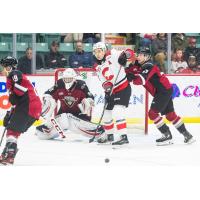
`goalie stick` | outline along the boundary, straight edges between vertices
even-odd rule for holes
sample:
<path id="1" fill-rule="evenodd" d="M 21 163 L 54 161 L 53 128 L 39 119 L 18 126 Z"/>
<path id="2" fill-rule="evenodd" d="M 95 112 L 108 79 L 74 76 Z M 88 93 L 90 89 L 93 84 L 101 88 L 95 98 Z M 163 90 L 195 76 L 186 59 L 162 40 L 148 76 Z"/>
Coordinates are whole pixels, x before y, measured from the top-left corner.
<path id="1" fill-rule="evenodd" d="M 101 116 L 97 125 L 97 127 L 96 132 L 101 124 L 104 114 L 105 111 L 108 104 L 109 103 L 105 101 L 103 109 Z M 111 89 L 110 96 L 112 95 L 114 87 L 119 76 L 122 66 L 121 64 L 120 67 L 120 68 L 118 72 L 115 80 Z M 89 140 L 89 144 L 90 143 L 94 142 L 95 139 L 97 134 L 96 134 Z"/>

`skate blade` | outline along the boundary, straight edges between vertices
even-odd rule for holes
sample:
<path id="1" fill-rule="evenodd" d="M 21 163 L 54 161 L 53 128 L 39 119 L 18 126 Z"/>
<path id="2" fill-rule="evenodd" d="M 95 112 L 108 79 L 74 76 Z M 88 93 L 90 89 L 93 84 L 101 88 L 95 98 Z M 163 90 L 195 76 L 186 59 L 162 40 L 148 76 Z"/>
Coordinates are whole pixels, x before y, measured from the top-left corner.
<path id="1" fill-rule="evenodd" d="M 192 138 L 185 144 L 192 144 L 192 143 L 196 142 L 196 140 Z"/>
<path id="2" fill-rule="evenodd" d="M 113 150 L 118 149 L 129 148 L 130 147 L 129 143 L 124 143 L 126 144 L 116 145 L 112 145 L 112 148 Z"/>
<path id="3" fill-rule="evenodd" d="M 112 142 L 99 143 L 97 141 L 97 145 L 98 145 L 102 146 L 100 145 L 105 146 L 107 146 L 110 145 L 108 146 L 112 145 Z"/>
<path id="4" fill-rule="evenodd" d="M 163 146 L 172 145 L 173 143 L 173 141 L 172 140 L 168 140 L 168 141 L 161 142 L 157 142 L 157 146 Z"/>

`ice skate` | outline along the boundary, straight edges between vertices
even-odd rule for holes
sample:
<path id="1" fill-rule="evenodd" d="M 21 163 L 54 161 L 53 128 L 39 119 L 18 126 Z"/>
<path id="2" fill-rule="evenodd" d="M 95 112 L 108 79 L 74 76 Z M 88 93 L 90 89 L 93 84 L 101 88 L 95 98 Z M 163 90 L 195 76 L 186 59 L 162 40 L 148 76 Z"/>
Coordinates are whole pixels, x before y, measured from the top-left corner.
<path id="1" fill-rule="evenodd" d="M 13 165 L 14 163 L 14 159 L 18 150 L 17 149 L 17 144 L 15 143 L 8 142 L 5 147 L 0 157 L 0 165 Z"/>
<path id="2" fill-rule="evenodd" d="M 128 144 L 129 143 L 128 138 L 126 134 L 122 135 L 121 135 L 119 140 L 112 143 L 112 145 L 119 145 Z"/>
<path id="3" fill-rule="evenodd" d="M 186 131 L 182 133 L 184 136 L 184 143 L 189 144 L 191 144 L 195 142 L 196 141 L 191 134 L 187 131 Z"/>
<path id="4" fill-rule="evenodd" d="M 169 145 L 173 144 L 171 132 L 170 131 L 166 131 L 168 132 L 162 133 L 164 135 L 162 137 L 156 140 L 157 145 L 160 146 Z"/>
<path id="5" fill-rule="evenodd" d="M 36 127 L 36 132 L 38 129 L 38 131 L 47 133 L 48 135 L 52 129 L 48 127 L 45 125 L 41 125 Z"/>
<path id="6" fill-rule="evenodd" d="M 114 137 L 113 134 L 104 134 L 99 138 L 98 137 L 97 142 L 101 144 L 104 143 L 110 143 L 114 141 Z"/>

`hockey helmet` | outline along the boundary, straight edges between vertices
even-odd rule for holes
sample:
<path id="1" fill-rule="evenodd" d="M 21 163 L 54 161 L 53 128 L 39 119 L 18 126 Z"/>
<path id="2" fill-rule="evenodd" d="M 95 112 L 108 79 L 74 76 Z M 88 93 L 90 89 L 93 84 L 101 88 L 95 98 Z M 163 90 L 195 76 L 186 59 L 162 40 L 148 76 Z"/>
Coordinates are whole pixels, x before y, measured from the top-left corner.
<path id="1" fill-rule="evenodd" d="M 1 64 L 0 68 L 0 72 L 3 72 L 5 67 L 9 67 L 9 69 L 6 69 L 5 72 L 7 74 L 13 70 L 16 69 L 16 66 L 18 62 L 17 63 L 17 59 L 11 56 L 6 56 L 6 57 L 0 60 L 0 66 Z"/>
<path id="2" fill-rule="evenodd" d="M 66 89 L 69 89 L 73 84 L 77 77 L 77 74 L 74 69 L 70 68 L 66 69 L 63 73 L 62 77 L 66 87 Z"/>
<path id="3" fill-rule="evenodd" d="M 94 55 L 96 59 L 100 61 L 104 59 L 106 52 L 107 48 L 105 43 L 101 42 L 97 42 L 99 43 L 94 44 L 93 49 L 93 55 Z"/>
<path id="4" fill-rule="evenodd" d="M 144 56 L 145 57 L 141 59 L 139 58 L 137 58 L 138 62 L 142 64 L 146 62 L 150 59 L 151 59 L 151 52 L 149 48 L 150 47 L 140 47 L 137 51 L 137 57 L 140 55 L 138 54 L 143 54 Z"/>
<path id="5" fill-rule="evenodd" d="M 151 51 L 150 51 L 149 47 L 141 47 L 137 50 L 137 54 L 140 54 L 151 55 Z"/>
<path id="6" fill-rule="evenodd" d="M 4 67 L 11 66 L 9 67 L 15 68 L 15 67 L 18 63 L 17 59 L 11 56 L 6 56 L 5 58 L 1 59 L 0 64 Z"/>
<path id="7" fill-rule="evenodd" d="M 102 42 L 99 42 L 93 45 L 93 54 L 95 50 L 98 49 L 102 49 L 104 51 L 108 50 L 107 49 L 107 48 L 106 44 Z"/>

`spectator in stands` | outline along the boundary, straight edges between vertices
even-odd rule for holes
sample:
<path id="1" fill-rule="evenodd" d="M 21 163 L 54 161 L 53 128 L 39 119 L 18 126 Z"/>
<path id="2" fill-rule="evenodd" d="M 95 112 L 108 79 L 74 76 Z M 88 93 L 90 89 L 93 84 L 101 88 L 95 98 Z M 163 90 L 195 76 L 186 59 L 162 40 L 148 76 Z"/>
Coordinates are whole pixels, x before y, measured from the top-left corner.
<path id="1" fill-rule="evenodd" d="M 196 48 L 196 39 L 193 37 L 189 37 L 188 42 L 188 46 L 185 50 L 184 57 L 187 62 L 189 61 L 189 56 L 192 55 L 196 57 L 197 64 L 200 65 L 200 52 L 198 48 Z M 189 63 L 188 64 L 189 66 Z"/>
<path id="2" fill-rule="evenodd" d="M 139 48 L 140 47 L 146 47 L 151 48 L 152 42 L 155 38 L 156 40 L 156 34 L 154 33 L 141 33 L 139 34 L 140 40 Z"/>
<path id="3" fill-rule="evenodd" d="M 83 45 L 82 41 L 78 41 L 75 46 L 76 50 L 77 51 L 73 53 L 73 54 L 69 56 L 69 66 L 73 68 L 86 67 L 91 67 L 93 64 L 93 57 L 91 52 L 85 52 L 83 49 Z"/>
<path id="4" fill-rule="evenodd" d="M 31 74 L 32 72 L 32 47 L 31 49 L 30 47 L 26 49 L 26 52 L 24 56 L 20 57 L 18 61 L 18 65 L 17 69 L 21 71 L 22 73 L 27 74 Z M 42 58 L 40 55 L 36 54 L 36 69 L 40 69 L 45 67 L 44 66 Z"/>
<path id="5" fill-rule="evenodd" d="M 93 43 L 91 44 L 99 42 L 101 37 L 101 34 L 99 33 L 84 33 L 83 36 L 83 42 L 86 43 Z"/>
<path id="6" fill-rule="evenodd" d="M 154 60 L 158 65 L 159 66 L 161 71 L 165 73 L 166 73 L 165 64 L 165 62 L 167 58 L 167 35 L 164 33 L 158 33 L 157 36 L 157 38 L 153 40 L 152 44 L 152 48 L 154 59 Z"/>
<path id="7" fill-rule="evenodd" d="M 54 68 L 52 69 L 60 68 L 68 65 L 67 60 L 64 56 L 64 55 L 59 52 L 59 42 L 55 41 L 54 40 L 51 44 L 50 51 L 49 53 L 45 55 L 45 68 Z"/>
<path id="8" fill-rule="evenodd" d="M 190 55 L 188 59 L 188 65 L 189 69 L 193 71 L 194 72 L 199 72 L 200 70 L 200 66 L 197 62 L 197 60 L 195 56 L 191 54 Z"/>
<path id="9" fill-rule="evenodd" d="M 185 69 L 189 66 L 188 65 L 186 61 L 184 59 L 183 54 L 183 50 L 181 49 L 177 49 L 173 57 L 172 62 L 171 70 L 169 70 L 173 73 L 180 73 Z"/>
<path id="10" fill-rule="evenodd" d="M 68 43 L 73 43 L 78 41 L 82 41 L 83 37 L 83 33 L 65 33 L 67 34 L 62 34 L 61 37 L 61 42 Z"/>
<path id="11" fill-rule="evenodd" d="M 172 51 L 175 52 L 177 48 L 178 49 L 182 49 L 184 51 L 187 46 L 187 39 L 184 33 L 174 33 L 176 34 L 172 34 Z"/>

